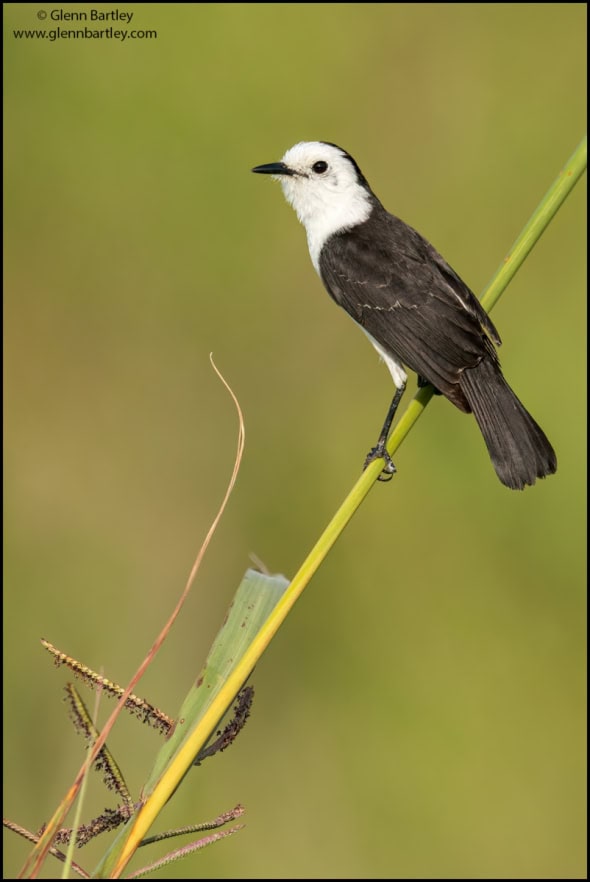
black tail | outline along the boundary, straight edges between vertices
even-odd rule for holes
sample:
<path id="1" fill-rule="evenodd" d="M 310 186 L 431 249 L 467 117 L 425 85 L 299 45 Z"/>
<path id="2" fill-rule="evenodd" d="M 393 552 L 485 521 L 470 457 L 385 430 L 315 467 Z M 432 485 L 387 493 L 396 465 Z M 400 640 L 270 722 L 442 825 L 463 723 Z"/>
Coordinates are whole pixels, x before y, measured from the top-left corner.
<path id="1" fill-rule="evenodd" d="M 557 466 L 556 455 L 545 434 L 523 406 L 504 378 L 498 364 L 490 358 L 484 358 L 476 367 L 463 371 L 460 380 L 460 386 L 472 410 L 483 436 L 496 472 L 501 482 L 511 489 L 523 489 L 527 485 L 533 485 L 536 479 L 555 473 Z"/>

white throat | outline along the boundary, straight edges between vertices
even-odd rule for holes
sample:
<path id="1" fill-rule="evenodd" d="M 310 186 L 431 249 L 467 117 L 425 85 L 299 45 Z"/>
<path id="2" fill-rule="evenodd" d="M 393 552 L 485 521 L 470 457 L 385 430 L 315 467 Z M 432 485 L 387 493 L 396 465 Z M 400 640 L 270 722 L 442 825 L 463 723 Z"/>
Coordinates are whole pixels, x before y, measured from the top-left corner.
<path id="1" fill-rule="evenodd" d="M 295 210 L 300 221 L 305 226 L 310 256 L 314 267 L 319 274 L 319 259 L 321 251 L 327 239 L 335 233 L 351 228 L 367 220 L 371 213 L 372 207 L 370 196 L 364 188 L 355 183 L 335 192 L 328 187 L 313 187 L 308 180 L 295 177 L 282 177 L 281 183 L 285 197 Z"/>

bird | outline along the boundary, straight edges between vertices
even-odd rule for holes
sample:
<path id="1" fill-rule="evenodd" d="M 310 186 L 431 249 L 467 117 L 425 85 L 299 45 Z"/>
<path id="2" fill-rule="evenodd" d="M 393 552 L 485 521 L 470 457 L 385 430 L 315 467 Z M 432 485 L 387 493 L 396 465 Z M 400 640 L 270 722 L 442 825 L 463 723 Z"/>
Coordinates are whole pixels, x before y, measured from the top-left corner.
<path id="1" fill-rule="evenodd" d="M 549 440 L 504 379 L 496 349 L 501 343 L 499 333 L 474 293 L 438 252 L 419 232 L 386 210 L 370 186 L 355 159 L 344 149 L 328 141 L 303 141 L 288 149 L 280 161 L 253 167 L 253 173 L 269 175 L 280 183 L 285 197 L 305 229 L 311 261 L 329 295 L 360 326 L 388 368 L 396 390 L 377 442 L 365 459 L 364 468 L 375 459 L 384 459 L 380 480 L 389 480 L 397 470 L 386 448 L 389 432 L 407 383 L 409 369 L 418 375 L 418 386 L 430 385 L 464 413 L 473 413 L 499 480 L 508 488 L 520 490 L 557 471 L 557 458 Z"/>

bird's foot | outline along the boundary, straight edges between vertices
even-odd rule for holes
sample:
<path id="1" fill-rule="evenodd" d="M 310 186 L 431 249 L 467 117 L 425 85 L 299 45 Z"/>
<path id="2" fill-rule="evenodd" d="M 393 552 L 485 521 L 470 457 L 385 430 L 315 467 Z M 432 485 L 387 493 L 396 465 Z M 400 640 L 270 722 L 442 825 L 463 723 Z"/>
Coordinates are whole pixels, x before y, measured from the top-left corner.
<path id="1" fill-rule="evenodd" d="M 363 470 L 367 468 L 370 463 L 377 459 L 384 459 L 385 463 L 383 470 L 377 479 L 384 482 L 391 480 L 397 470 L 386 448 L 386 442 L 382 439 L 368 453 L 364 463 Z"/>

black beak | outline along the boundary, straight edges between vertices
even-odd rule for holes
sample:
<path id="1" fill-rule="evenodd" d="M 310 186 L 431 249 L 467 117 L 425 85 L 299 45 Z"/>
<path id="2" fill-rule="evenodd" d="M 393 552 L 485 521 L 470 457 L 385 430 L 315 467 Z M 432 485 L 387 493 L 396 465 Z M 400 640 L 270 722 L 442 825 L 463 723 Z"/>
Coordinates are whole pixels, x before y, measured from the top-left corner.
<path id="1" fill-rule="evenodd" d="M 296 173 L 282 162 L 277 162 L 258 166 L 252 169 L 252 172 L 256 173 L 278 175 L 293 175 Z"/>

